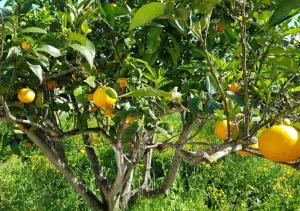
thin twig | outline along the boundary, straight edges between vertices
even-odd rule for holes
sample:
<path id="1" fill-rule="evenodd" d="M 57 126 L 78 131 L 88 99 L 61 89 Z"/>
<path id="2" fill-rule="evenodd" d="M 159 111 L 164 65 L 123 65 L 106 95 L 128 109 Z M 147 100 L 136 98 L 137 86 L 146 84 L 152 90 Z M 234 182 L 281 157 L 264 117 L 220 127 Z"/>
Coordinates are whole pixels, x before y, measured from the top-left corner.
<path id="1" fill-rule="evenodd" d="M 6 115 L 7 119 L 9 119 L 18 123 L 27 124 L 38 128 L 50 134 L 55 136 L 59 136 L 60 135 L 56 133 L 58 132 L 51 129 L 45 127 L 37 123 L 33 122 L 32 122 L 29 120 L 25 120 L 17 118 L 11 114 L 8 106 L 4 97 L 2 96 L 0 96 L 0 99 L 4 108 Z"/>
<path id="2" fill-rule="evenodd" d="M 247 37 L 246 21 L 247 21 L 245 9 L 246 9 L 246 0 L 241 1 L 241 15 L 242 19 L 241 24 L 241 29 L 240 35 L 241 35 L 240 39 L 242 50 L 242 55 L 241 59 L 243 75 L 244 89 L 244 112 L 243 110 L 244 116 L 244 134 L 246 137 L 249 136 L 250 130 L 250 124 L 249 95 L 249 83 L 248 79 L 250 75 L 250 74 L 247 69 L 247 49 L 246 44 L 247 46 L 246 35 Z"/>
<path id="3" fill-rule="evenodd" d="M 5 30 L 4 27 L 5 29 L 3 18 L 2 12 L 0 12 L 0 19 L 1 31 L 0 29 L 1 33 L 1 42 L 0 46 L 1 44 L 0 49 L 1 47 L 0 52 L 0 60 L 2 59 L 4 48 L 4 41 L 5 37 L 4 32 L 5 34 Z"/>
<path id="4" fill-rule="evenodd" d="M 221 96 L 224 103 L 224 111 L 227 121 L 228 128 L 227 126 L 228 137 L 230 140 L 231 136 L 231 130 L 229 116 L 228 101 L 224 90 L 223 85 L 224 84 L 221 78 L 218 77 L 216 72 L 215 71 L 216 67 L 215 63 L 211 58 L 210 54 L 207 49 L 207 45 L 206 36 L 204 40 L 203 36 L 202 38 L 202 34 L 198 34 L 191 26 L 190 30 L 193 32 L 194 36 L 196 36 L 200 43 L 202 43 L 203 49 L 205 54 L 205 58 L 209 66 L 209 70 L 214 79 L 217 84 L 218 88 L 220 91 Z"/>

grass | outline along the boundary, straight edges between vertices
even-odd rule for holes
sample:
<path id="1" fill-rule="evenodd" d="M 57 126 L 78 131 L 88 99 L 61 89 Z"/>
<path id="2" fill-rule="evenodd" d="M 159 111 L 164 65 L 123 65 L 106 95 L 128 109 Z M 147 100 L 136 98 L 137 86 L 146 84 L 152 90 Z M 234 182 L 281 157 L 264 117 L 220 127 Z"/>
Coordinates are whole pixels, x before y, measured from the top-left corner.
<path id="1" fill-rule="evenodd" d="M 230 210 L 295 210 L 300 209 L 300 173 L 291 168 L 256 157 L 242 158 L 235 153 L 212 165 L 204 164 L 193 166 L 183 163 L 178 177 L 175 183 L 165 196 L 153 199 L 141 199 L 130 209 L 135 211 L 144 210 Z M 29 149 L 21 150 L 21 156 L 12 155 L 0 163 L 0 210 L 88 210 L 85 203 L 73 190 L 64 179 L 37 150 Z M 72 166 L 77 171 L 77 176 L 83 179 L 93 191 L 97 192 L 89 168 L 89 163 L 84 154 L 78 153 L 81 147 L 77 145 L 81 142 L 79 136 L 66 141 Z M 154 153 L 152 176 L 155 185 L 159 184 L 166 173 L 171 159 L 169 151 L 164 153 Z M 113 153 L 106 144 L 102 144 L 97 151 L 102 163 L 107 169 L 105 173 L 109 175 L 114 162 L 111 158 Z M 201 135 L 195 139 L 216 140 L 210 123 Z M 176 131 L 181 126 L 175 113 L 164 121 L 171 122 Z M 137 170 L 137 179 L 133 182 L 136 186 L 139 182 L 140 174 Z M 158 139 L 164 139 L 161 135 Z"/>

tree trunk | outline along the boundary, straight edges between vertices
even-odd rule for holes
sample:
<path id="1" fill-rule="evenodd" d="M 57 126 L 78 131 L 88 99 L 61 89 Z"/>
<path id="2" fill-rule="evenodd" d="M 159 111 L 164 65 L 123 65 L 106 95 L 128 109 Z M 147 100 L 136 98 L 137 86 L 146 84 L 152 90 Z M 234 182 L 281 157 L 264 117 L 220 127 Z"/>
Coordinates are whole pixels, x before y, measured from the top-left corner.
<path id="1" fill-rule="evenodd" d="M 63 161 L 52 151 L 51 150 L 49 146 L 45 143 L 37 136 L 33 133 L 28 130 L 24 129 L 23 128 L 24 133 L 39 147 L 44 154 L 55 167 L 60 171 L 75 190 L 78 193 L 83 197 L 88 204 L 91 209 L 96 211 L 103 210 L 107 210 L 107 204 L 105 203 L 101 203 L 98 199 L 88 188 L 83 182 L 79 181 Z"/>

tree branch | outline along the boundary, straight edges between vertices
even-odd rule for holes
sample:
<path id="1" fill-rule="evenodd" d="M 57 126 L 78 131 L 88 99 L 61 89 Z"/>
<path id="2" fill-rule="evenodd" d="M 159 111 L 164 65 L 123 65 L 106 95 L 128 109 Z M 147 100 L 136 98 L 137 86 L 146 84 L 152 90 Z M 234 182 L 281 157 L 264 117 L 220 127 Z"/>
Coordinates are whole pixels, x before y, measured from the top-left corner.
<path id="1" fill-rule="evenodd" d="M 0 101 L 1 101 L 4 108 L 5 114 L 7 119 L 9 119 L 18 123 L 27 124 L 31 126 L 36 127 L 52 135 L 53 136 L 59 136 L 56 131 L 53 130 L 45 127 L 37 123 L 33 122 L 32 122 L 29 120 L 25 120 L 17 118 L 11 114 L 11 113 L 4 97 L 2 96 L 0 96 Z"/>
<path id="2" fill-rule="evenodd" d="M 47 77 L 45 77 L 43 81 L 45 82 L 55 79 L 62 77 L 62 76 L 76 72 L 76 71 L 75 67 L 74 69 L 68 70 L 63 71 L 56 74 L 51 75 Z"/>
<path id="3" fill-rule="evenodd" d="M 229 116 L 230 118 L 228 106 L 228 102 L 224 89 L 224 84 L 221 78 L 218 77 L 216 72 L 215 71 L 216 67 L 215 63 L 211 58 L 211 56 L 207 49 L 207 30 L 206 33 L 205 38 L 202 37 L 202 33 L 200 31 L 200 34 L 198 33 L 191 27 L 190 29 L 194 34 L 199 41 L 203 46 L 203 50 L 205 54 L 205 59 L 209 66 L 209 71 L 213 77 L 220 91 L 221 96 L 224 103 L 224 111 L 227 121 L 228 128 L 227 126 L 228 137 L 230 140 L 231 136 L 231 127 L 229 127 L 230 123 Z"/>
<path id="4" fill-rule="evenodd" d="M 169 170 L 168 174 L 164 180 L 158 188 L 150 190 L 146 190 L 142 192 L 142 195 L 149 197 L 155 197 L 166 193 L 166 192 L 171 186 L 175 180 L 180 166 L 181 160 L 181 158 L 179 154 L 179 150 L 182 148 L 184 143 L 187 139 L 193 127 L 193 122 L 187 122 L 183 127 L 182 132 L 177 142 L 179 145 L 178 149 L 175 151 L 173 159 L 171 164 Z"/>
<path id="5" fill-rule="evenodd" d="M 88 128 L 83 132 L 86 134 L 92 133 L 96 133 L 100 135 L 101 136 L 106 139 L 111 140 L 111 138 L 106 133 L 104 130 L 98 127 L 96 128 Z M 81 134 L 82 134 L 82 130 L 81 132 L 79 129 L 76 129 L 69 131 L 62 134 L 61 138 L 67 138 Z"/>
<path id="6" fill-rule="evenodd" d="M 248 79 L 250 74 L 248 73 L 247 66 L 247 46 L 246 48 L 247 42 L 246 38 L 247 34 L 246 24 L 247 18 L 245 13 L 246 5 L 246 0 L 244 0 L 240 3 L 241 5 L 241 17 L 242 17 L 240 33 L 240 41 L 242 49 L 242 55 L 241 59 L 243 75 L 244 89 L 244 111 L 243 109 L 244 117 L 244 136 L 248 137 L 250 134 L 250 124 L 249 95 L 249 83 Z"/>
<path id="7" fill-rule="evenodd" d="M 292 112 L 298 108 L 300 108 L 300 103 L 299 103 L 277 114 L 272 118 L 270 118 L 267 120 L 266 120 L 260 124 L 255 127 L 252 131 L 250 135 L 251 136 L 252 136 L 257 133 L 258 130 L 267 125 L 275 121 L 281 117 L 291 112 Z"/>
<path id="8" fill-rule="evenodd" d="M 2 59 L 4 48 L 4 41 L 5 37 L 4 32 L 5 34 L 5 28 L 4 24 L 3 17 L 2 13 L 0 11 L 0 19 L 1 31 L 0 29 L 1 33 L 1 37 L 0 50 L 0 60 Z"/>
<path id="9" fill-rule="evenodd" d="M 87 134 L 82 134 L 84 143 L 87 146 L 85 147 L 90 163 L 91 161 L 91 168 L 93 172 L 98 188 L 103 192 L 105 198 L 108 194 L 108 191 L 109 187 L 108 183 L 103 174 L 103 170 L 97 158 L 97 156 L 93 147 L 90 141 L 89 140 L 89 135 Z"/>
<path id="10" fill-rule="evenodd" d="M 79 181 L 79 179 L 72 173 L 70 169 L 68 169 L 66 163 L 59 159 L 55 154 L 40 138 L 30 131 L 26 129 L 22 129 L 22 130 L 41 150 L 44 154 L 49 160 L 64 176 L 67 180 L 72 186 L 87 202 L 92 209 L 96 211 L 97 210 L 106 210 L 107 206 L 103 203 L 100 202 L 97 198 L 88 188 L 83 182 Z"/>

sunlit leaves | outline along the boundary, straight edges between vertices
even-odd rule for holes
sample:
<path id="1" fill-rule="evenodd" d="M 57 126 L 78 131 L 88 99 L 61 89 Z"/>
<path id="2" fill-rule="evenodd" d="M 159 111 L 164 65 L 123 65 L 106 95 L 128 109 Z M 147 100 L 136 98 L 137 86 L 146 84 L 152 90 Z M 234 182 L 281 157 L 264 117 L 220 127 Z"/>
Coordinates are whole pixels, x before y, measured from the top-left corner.
<path id="1" fill-rule="evenodd" d="M 47 31 L 41 28 L 35 27 L 28 27 L 30 28 L 26 28 L 21 31 L 24 33 L 34 33 L 47 34 Z"/>
<path id="2" fill-rule="evenodd" d="M 75 98 L 78 102 L 83 103 L 83 104 L 88 102 L 87 94 L 88 92 L 88 87 L 86 86 L 81 86 L 77 87 L 76 89 L 74 89 L 73 93 L 75 97 Z"/>
<path id="3" fill-rule="evenodd" d="M 97 87 L 96 86 L 95 79 L 97 78 L 94 76 L 89 76 L 88 78 L 83 81 L 93 88 Z"/>
<path id="4" fill-rule="evenodd" d="M 21 52 L 19 48 L 15 46 L 14 46 L 10 48 L 7 55 L 6 59 L 8 59 L 16 55 L 16 56 L 20 54 Z"/>
<path id="5" fill-rule="evenodd" d="M 135 98 L 144 97 L 171 97 L 171 93 L 169 92 L 164 91 L 152 88 L 153 87 L 143 87 L 145 88 L 141 88 L 128 93 L 121 96 L 119 97 L 137 97 Z"/>
<path id="6" fill-rule="evenodd" d="M 58 57 L 61 56 L 61 52 L 56 48 L 50 45 L 42 45 L 35 49 L 37 51 L 39 51 L 47 53 L 54 57 Z"/>
<path id="7" fill-rule="evenodd" d="M 88 48 L 89 47 L 78 44 L 70 44 L 70 48 L 71 47 L 75 50 L 79 52 L 80 54 L 84 56 L 85 60 L 86 59 L 90 66 L 91 68 L 93 65 L 93 63 L 94 57 L 92 53 Z"/>
<path id="8" fill-rule="evenodd" d="M 27 62 L 27 63 L 29 67 L 32 71 L 39 79 L 41 82 L 43 79 L 43 71 L 40 65 L 30 64 L 32 63 Z"/>
<path id="9" fill-rule="evenodd" d="M 81 23 L 81 29 L 85 35 L 86 35 L 92 31 L 89 27 L 86 21 L 83 21 L 82 25 Z"/>
<path id="10" fill-rule="evenodd" d="M 158 2 L 154 2 L 144 5 L 140 8 L 138 10 L 134 15 L 132 19 L 130 24 L 129 29 L 130 30 L 137 28 L 146 24 L 150 22 L 154 19 L 164 14 L 165 7 L 162 3 Z"/>

